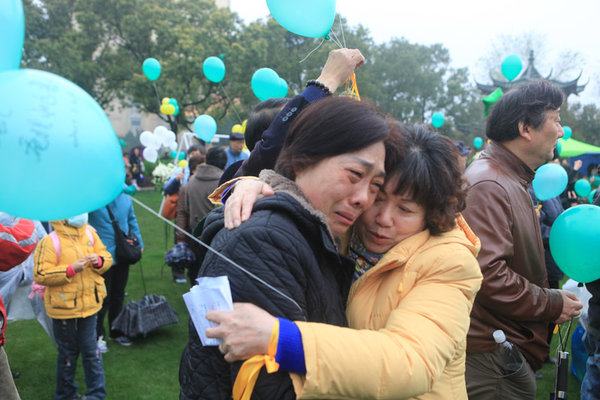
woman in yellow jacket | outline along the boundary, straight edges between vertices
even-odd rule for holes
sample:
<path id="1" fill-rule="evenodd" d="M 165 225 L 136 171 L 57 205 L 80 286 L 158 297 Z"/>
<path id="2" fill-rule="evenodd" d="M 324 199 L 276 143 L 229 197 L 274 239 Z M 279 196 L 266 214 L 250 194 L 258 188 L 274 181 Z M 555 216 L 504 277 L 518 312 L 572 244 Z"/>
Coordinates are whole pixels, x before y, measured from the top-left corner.
<path id="1" fill-rule="evenodd" d="M 207 330 L 207 336 L 222 338 L 221 350 L 228 361 L 245 359 L 255 354 L 267 354 L 272 328 L 277 324 L 279 333 L 275 357 L 281 368 L 290 371 L 298 398 L 375 399 L 467 399 L 464 374 L 465 368 L 466 335 L 469 327 L 469 316 L 475 296 L 480 287 L 482 277 L 476 257 L 481 244 L 460 215 L 465 206 L 466 186 L 459 167 L 457 150 L 449 139 L 418 125 L 410 128 L 397 124 L 405 140 L 405 157 L 393 171 L 387 171 L 388 178 L 374 205 L 361 216 L 351 235 L 348 252 L 356 260 L 356 278 L 349 295 L 347 313 L 350 329 L 315 323 L 295 322 L 275 318 L 251 304 L 238 304 L 232 313 L 210 312 L 206 317 L 222 325 Z"/>
<path id="2" fill-rule="evenodd" d="M 87 390 L 85 399 L 104 399 L 106 395 L 102 357 L 97 348 L 96 335 L 96 315 L 102 306 L 106 291 L 102 274 L 114 263 L 111 256 L 93 228 L 87 226 L 87 213 L 64 220 L 51 222 L 55 231 L 40 241 L 34 255 L 34 278 L 37 283 L 46 286 L 44 298 L 47 314 L 53 319 L 53 331 L 58 349 L 55 399 L 76 399 L 81 397 L 77 392 L 77 386 L 74 381 L 78 356 L 81 352 Z"/>

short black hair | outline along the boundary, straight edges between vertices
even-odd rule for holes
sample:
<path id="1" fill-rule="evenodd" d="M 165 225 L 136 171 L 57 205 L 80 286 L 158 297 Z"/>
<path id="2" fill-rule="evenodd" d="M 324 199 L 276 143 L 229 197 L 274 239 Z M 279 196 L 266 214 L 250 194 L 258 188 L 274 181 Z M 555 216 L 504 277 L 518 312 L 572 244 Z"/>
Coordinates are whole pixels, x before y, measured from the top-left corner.
<path id="1" fill-rule="evenodd" d="M 467 184 L 458 161 L 459 153 L 458 149 L 452 140 L 433 131 L 428 126 L 416 124 L 411 127 L 398 122 L 395 126 L 403 138 L 404 146 L 404 154 L 394 166 L 389 166 L 387 170 L 386 182 L 397 180 L 393 194 L 411 195 L 413 200 L 425 209 L 425 218 L 426 226 L 432 235 L 438 235 L 454 228 L 456 218 L 466 205 Z"/>
<path id="2" fill-rule="evenodd" d="M 204 145 L 195 144 L 190 146 L 189 146 L 186 152 L 189 155 L 191 152 L 198 151 L 203 155 L 206 155 L 206 149 Z"/>
<path id="3" fill-rule="evenodd" d="M 224 169 L 227 162 L 227 154 L 222 148 L 218 147 L 211 147 L 206 154 L 206 164 L 210 165 L 215 166 L 220 169 Z"/>
<path id="4" fill-rule="evenodd" d="M 248 116 L 244 135 L 246 143 L 246 145 L 250 151 L 252 151 L 256 143 L 261 140 L 263 132 L 268 128 L 282 107 L 288 102 L 289 98 L 270 98 L 255 105 Z"/>
<path id="5" fill-rule="evenodd" d="M 302 110 L 290 127 L 275 167 L 275 171 L 289 179 L 295 180 L 297 173 L 327 158 L 360 150 L 378 142 L 383 142 L 389 135 L 389 128 L 385 120 L 377 113 L 376 109 L 365 102 L 346 97 L 330 97 L 310 105 Z"/>
<path id="6" fill-rule="evenodd" d="M 557 86 L 546 80 L 536 80 L 518 86 L 511 89 L 497 101 L 491 110 L 487 118 L 486 134 L 488 138 L 498 142 L 505 142 L 516 138 L 520 135 L 519 130 L 519 122 L 523 123 L 537 129 L 544 123 L 546 116 L 546 111 L 551 110 L 558 110 L 565 99 L 564 93 Z"/>
<path id="7" fill-rule="evenodd" d="M 188 162 L 189 169 L 191 174 L 193 174 L 198 165 L 199 165 L 203 164 L 206 160 L 206 156 L 202 154 L 198 155 L 191 156 Z"/>

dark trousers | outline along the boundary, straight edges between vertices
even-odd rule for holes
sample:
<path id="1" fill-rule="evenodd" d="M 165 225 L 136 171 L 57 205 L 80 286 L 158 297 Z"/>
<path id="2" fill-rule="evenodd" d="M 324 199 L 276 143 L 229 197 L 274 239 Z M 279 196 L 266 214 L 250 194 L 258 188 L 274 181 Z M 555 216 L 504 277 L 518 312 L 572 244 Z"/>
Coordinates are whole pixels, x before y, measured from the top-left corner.
<path id="1" fill-rule="evenodd" d="M 526 360 L 521 355 L 522 361 L 521 369 L 506 376 L 502 371 L 502 362 L 499 357 L 494 351 L 489 353 L 467 353 L 465 374 L 468 396 L 469 400 L 504 400 L 508 399 L 529 400 L 535 400 L 536 386 L 535 373 Z"/>
<path id="2" fill-rule="evenodd" d="M 105 378 L 101 353 L 98 351 L 95 330 L 97 319 L 95 314 L 86 318 L 62 319 L 53 319 L 53 328 L 58 350 L 55 400 L 70 400 L 76 397 L 78 387 L 75 383 L 75 374 L 78 356 L 81 352 L 87 390 L 86 398 L 92 400 L 98 400 L 106 398 L 105 385 Z"/>
<path id="3" fill-rule="evenodd" d="M 129 273 L 129 264 L 114 264 L 108 271 L 106 271 L 103 275 L 107 291 L 107 295 L 103 303 L 102 309 L 98 312 L 97 333 L 98 337 L 102 336 L 106 337 L 104 325 L 104 317 L 108 311 L 109 334 L 112 339 L 123 335 L 123 332 L 111 329 L 114 321 L 123 308 L 125 290 L 127 285 Z"/>

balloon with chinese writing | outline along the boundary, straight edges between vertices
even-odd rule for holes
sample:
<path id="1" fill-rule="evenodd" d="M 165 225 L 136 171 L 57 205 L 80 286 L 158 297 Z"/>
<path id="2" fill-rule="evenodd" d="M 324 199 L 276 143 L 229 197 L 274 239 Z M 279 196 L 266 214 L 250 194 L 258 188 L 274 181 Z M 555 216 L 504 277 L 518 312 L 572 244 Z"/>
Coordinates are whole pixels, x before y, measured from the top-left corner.
<path id="1" fill-rule="evenodd" d="M 432 124 L 435 128 L 439 128 L 444 124 L 445 120 L 444 114 L 440 112 L 434 112 L 432 116 Z"/>
<path id="2" fill-rule="evenodd" d="M 73 83 L 52 73 L 30 69 L 18 69 L 0 72 L 0 93 L 10 94 L 0 97 L 0 163 L 3 172 L 0 176 L 0 210 L 16 216 L 47 221 L 62 219 L 103 207 L 121 193 L 125 175 L 122 151 L 119 140 L 106 114 L 94 99 L 82 89 Z"/>
<path id="3" fill-rule="evenodd" d="M 207 143 L 211 142 L 216 133 L 217 129 L 217 124 L 213 117 L 209 115 L 204 114 L 197 117 L 195 120 L 193 125 L 195 133 L 200 139 Z"/>
<path id="4" fill-rule="evenodd" d="M 3 37 L 0 41 L 0 71 L 14 69 L 18 69 L 21 61 L 25 34 L 25 21 L 22 0 L 4 0 L 2 6 L 0 13 L 0 37 Z"/>
<path id="5" fill-rule="evenodd" d="M 226 72 L 225 65 L 221 59 L 217 57 L 208 57 L 203 64 L 203 72 L 207 79 L 212 82 L 217 83 L 221 82 L 224 78 Z"/>
<path id="6" fill-rule="evenodd" d="M 568 177 L 567 173 L 563 167 L 557 164 L 551 163 L 543 165 L 537 169 L 535 176 L 532 182 L 532 184 L 536 197 L 541 201 L 550 199 L 560 195 L 566 188 L 568 181 Z"/>
<path id="7" fill-rule="evenodd" d="M 600 259 L 594 250 L 600 242 L 600 207 L 586 204 L 572 207 L 561 213 L 552 225 L 549 241 L 551 253 L 556 263 L 565 274 L 576 281 L 584 283 L 591 282 L 600 278 Z"/>
<path id="8" fill-rule="evenodd" d="M 336 4 L 336 0 L 305 0 L 301 1 L 283 0 L 267 0 L 267 5 L 272 16 L 279 24 L 289 31 L 299 35 L 314 38 L 323 37 L 327 35 L 331 29 L 335 18 Z"/>
<path id="9" fill-rule="evenodd" d="M 482 147 L 483 143 L 483 139 L 480 137 L 475 137 L 473 141 L 473 144 L 476 149 L 478 149 Z"/>
<path id="10" fill-rule="evenodd" d="M 502 62 L 501 67 L 502 73 L 507 80 L 511 81 L 515 79 L 519 75 L 521 71 L 523 66 L 521 58 L 518 56 L 513 54 L 506 57 Z"/>
<path id="11" fill-rule="evenodd" d="M 147 58 L 143 63 L 142 68 L 145 75 L 150 81 L 154 81 L 158 79 L 161 73 L 161 66 L 158 60 L 154 58 Z"/>
<path id="12" fill-rule="evenodd" d="M 563 135 L 562 139 L 564 140 L 568 140 L 572 135 L 572 129 L 568 126 L 563 126 L 564 137 Z"/>

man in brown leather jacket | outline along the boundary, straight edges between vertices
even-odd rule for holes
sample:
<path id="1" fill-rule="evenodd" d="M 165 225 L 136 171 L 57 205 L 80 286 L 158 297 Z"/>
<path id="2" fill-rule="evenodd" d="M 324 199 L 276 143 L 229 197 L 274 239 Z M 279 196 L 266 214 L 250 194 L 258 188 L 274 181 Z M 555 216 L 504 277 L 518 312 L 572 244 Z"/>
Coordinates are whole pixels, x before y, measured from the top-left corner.
<path id="1" fill-rule="evenodd" d="M 494 399 L 499 395 L 504 399 L 534 399 L 536 390 L 535 371 L 540 368 L 549 351 L 547 340 L 548 325 L 552 322 L 562 323 L 579 314 L 582 305 L 572 293 L 556 289 L 548 289 L 543 247 L 538 218 L 528 191 L 536 169 L 552 159 L 558 138 L 564 136 L 558 111 L 565 98 L 559 88 L 546 81 L 534 81 L 512 89 L 497 102 L 488 116 L 486 134 L 491 141 L 481 156 L 468 167 L 466 175 L 470 185 L 464 217 L 481 242 L 481 249 L 478 258 L 484 278 L 471 314 L 471 323 L 467 340 L 466 380 L 469 400 Z M 518 371 L 509 374 L 496 352 L 493 331 L 502 329 L 508 340 L 516 344 L 525 360 Z"/>

